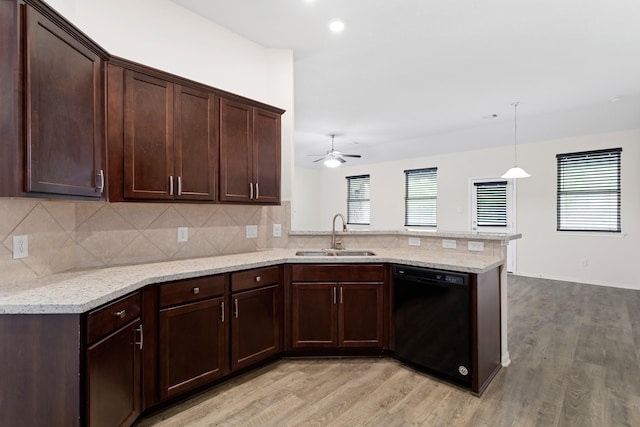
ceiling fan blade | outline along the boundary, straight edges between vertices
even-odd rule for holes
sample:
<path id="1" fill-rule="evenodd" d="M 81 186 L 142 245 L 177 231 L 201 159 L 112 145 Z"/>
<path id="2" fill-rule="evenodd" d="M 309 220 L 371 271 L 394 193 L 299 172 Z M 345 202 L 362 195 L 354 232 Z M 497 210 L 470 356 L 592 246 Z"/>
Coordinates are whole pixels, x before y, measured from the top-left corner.
<path id="1" fill-rule="evenodd" d="M 341 154 L 341 156 L 346 157 L 359 158 L 363 157 L 361 155 L 353 154 Z"/>
<path id="2" fill-rule="evenodd" d="M 324 158 L 326 157 L 322 157 L 318 159 L 313 161 L 314 163 L 319 162 L 326 159 Z"/>
<path id="3" fill-rule="evenodd" d="M 342 163 L 344 163 L 347 161 L 343 158 L 341 157 L 343 156 L 340 156 L 335 158 Z"/>

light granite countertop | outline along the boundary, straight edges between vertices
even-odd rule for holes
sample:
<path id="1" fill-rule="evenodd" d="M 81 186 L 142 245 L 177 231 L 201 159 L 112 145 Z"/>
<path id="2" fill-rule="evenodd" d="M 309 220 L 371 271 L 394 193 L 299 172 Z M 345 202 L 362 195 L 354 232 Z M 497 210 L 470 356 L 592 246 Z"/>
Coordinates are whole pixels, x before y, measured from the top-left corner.
<path id="1" fill-rule="evenodd" d="M 394 235 L 399 236 L 418 236 L 439 238 L 452 239 L 487 240 L 506 242 L 522 238 L 522 234 L 517 233 L 513 234 L 501 233 L 478 233 L 454 231 L 436 230 L 419 230 L 415 229 L 399 230 L 375 230 L 353 229 L 349 229 L 345 232 L 341 231 L 336 231 L 336 236 L 350 236 L 348 235 L 359 236 L 361 235 L 368 236 Z M 289 236 L 316 236 L 333 235 L 332 231 L 327 231 L 321 230 L 315 231 L 293 230 L 289 232 Z"/>
<path id="2" fill-rule="evenodd" d="M 492 269 L 502 264 L 503 260 L 496 257 L 471 256 L 462 254 L 435 252 L 407 249 L 373 249 L 375 256 L 350 256 L 346 257 L 326 256 L 301 257 L 295 255 L 296 249 L 273 249 L 248 253 L 156 263 L 132 265 L 62 273 L 39 279 L 20 282 L 0 287 L 0 314 L 22 314 L 67 313 L 72 314 L 83 313 L 150 284 L 288 263 L 392 263 L 473 273 L 481 273 Z"/>

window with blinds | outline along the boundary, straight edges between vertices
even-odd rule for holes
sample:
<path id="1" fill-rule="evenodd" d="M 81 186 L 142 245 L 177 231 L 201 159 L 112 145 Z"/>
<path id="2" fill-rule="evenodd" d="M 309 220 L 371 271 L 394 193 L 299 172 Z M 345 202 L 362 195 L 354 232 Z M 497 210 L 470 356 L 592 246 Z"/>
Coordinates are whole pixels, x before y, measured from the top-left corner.
<path id="1" fill-rule="evenodd" d="M 621 228 L 621 174 L 621 148 L 562 154 L 557 154 L 557 231 L 587 231 L 620 232 Z"/>
<path id="2" fill-rule="evenodd" d="M 497 181 L 495 182 L 479 182 L 475 183 L 476 197 L 476 225 L 479 227 L 507 227 L 507 181 Z"/>
<path id="3" fill-rule="evenodd" d="M 437 168 L 426 168 L 424 169 L 405 170 L 405 226 L 426 226 L 437 227 Z"/>
<path id="4" fill-rule="evenodd" d="M 370 225 L 370 175 L 361 175 L 359 176 L 352 176 L 346 177 L 347 181 L 347 223 L 350 224 Z"/>

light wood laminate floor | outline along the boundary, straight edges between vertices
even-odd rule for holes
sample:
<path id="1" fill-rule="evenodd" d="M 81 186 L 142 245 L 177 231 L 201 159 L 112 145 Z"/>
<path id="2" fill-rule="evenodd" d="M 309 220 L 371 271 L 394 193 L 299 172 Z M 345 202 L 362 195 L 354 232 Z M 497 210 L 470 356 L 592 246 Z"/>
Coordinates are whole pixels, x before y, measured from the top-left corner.
<path id="1" fill-rule="evenodd" d="M 140 421 L 139 426 L 468 426 L 640 426 L 640 291 L 635 291 L 555 281 L 509 276 L 509 343 L 512 365 L 502 369 L 481 398 L 406 367 L 391 359 L 284 360 L 239 377 L 153 416 Z"/>

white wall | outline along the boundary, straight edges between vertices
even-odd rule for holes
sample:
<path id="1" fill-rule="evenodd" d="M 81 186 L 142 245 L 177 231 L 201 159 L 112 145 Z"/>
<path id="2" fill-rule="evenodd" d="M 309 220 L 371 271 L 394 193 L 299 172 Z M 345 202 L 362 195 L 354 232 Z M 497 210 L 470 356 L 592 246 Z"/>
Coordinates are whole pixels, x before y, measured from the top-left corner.
<path id="1" fill-rule="evenodd" d="M 636 130 L 559 139 L 518 145 L 519 164 L 533 176 L 516 182 L 517 230 L 524 237 L 518 241 L 517 273 L 524 275 L 640 289 L 640 274 L 636 268 L 640 258 L 640 130 Z M 304 169 L 296 169 L 296 186 L 314 188 L 320 183 L 322 188 L 317 193 L 320 200 L 313 205 L 299 204 L 296 208 L 296 215 L 310 220 L 315 217 L 318 222 L 308 225 L 308 229 L 330 230 L 331 219 L 336 212 L 346 213 L 346 175 L 371 174 L 371 230 L 395 230 L 404 228 L 404 169 L 438 167 L 438 229 L 469 231 L 469 178 L 498 177 L 511 166 L 513 159 L 513 146 L 507 146 L 486 150 L 472 151 L 367 165 L 318 170 L 311 173 Z M 556 231 L 556 154 L 562 153 L 616 147 L 622 147 L 622 235 L 614 235 L 607 233 L 569 233 Z M 293 229 L 301 230 L 302 221 L 298 222 L 294 218 Z M 304 213 L 307 205 L 312 212 Z M 588 265 L 581 265 L 584 259 Z"/>
<path id="2" fill-rule="evenodd" d="M 269 49 L 242 37 L 168 0 L 47 0 L 47 2 L 111 54 L 128 59 L 271 105 L 287 110 L 282 119 L 282 200 L 290 200 L 293 175 L 293 55 L 290 49 Z"/>

